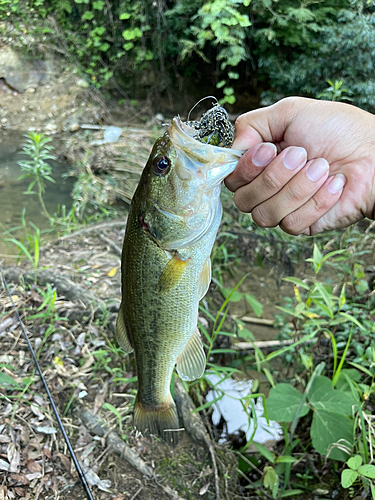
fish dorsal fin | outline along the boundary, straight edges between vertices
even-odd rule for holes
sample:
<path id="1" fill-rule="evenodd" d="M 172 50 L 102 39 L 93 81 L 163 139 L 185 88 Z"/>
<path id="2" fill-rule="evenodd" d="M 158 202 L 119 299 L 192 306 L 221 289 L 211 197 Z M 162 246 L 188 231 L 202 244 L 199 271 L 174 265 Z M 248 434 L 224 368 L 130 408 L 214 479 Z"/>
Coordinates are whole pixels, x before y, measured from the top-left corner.
<path id="1" fill-rule="evenodd" d="M 182 380 L 194 380 L 201 377 L 204 372 L 206 362 L 206 358 L 203 347 L 199 331 L 198 326 L 188 343 L 183 353 L 177 359 L 177 370 L 178 374 Z"/>
<path id="2" fill-rule="evenodd" d="M 178 285 L 185 270 L 189 262 L 189 259 L 183 259 L 180 255 L 176 253 L 168 262 L 159 278 L 158 287 L 159 285 L 159 291 L 164 292 L 170 290 Z"/>
<path id="3" fill-rule="evenodd" d="M 198 300 L 201 300 L 206 294 L 209 288 L 211 281 L 211 261 L 209 257 L 204 264 L 204 265 L 201 272 L 198 283 Z"/>
<path id="4" fill-rule="evenodd" d="M 117 318 L 116 329 L 116 337 L 119 344 L 125 352 L 129 353 L 133 352 L 133 348 L 131 345 L 127 332 L 124 320 L 123 306 L 122 302 L 121 304 Z"/>

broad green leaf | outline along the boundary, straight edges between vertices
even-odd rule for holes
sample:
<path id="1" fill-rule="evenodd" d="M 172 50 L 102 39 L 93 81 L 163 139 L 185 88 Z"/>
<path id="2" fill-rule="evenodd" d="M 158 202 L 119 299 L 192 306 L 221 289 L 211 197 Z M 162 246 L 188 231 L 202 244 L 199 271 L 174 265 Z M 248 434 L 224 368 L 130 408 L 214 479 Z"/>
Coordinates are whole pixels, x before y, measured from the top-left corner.
<path id="1" fill-rule="evenodd" d="M 318 410 L 325 410 L 330 412 L 348 416 L 352 416 L 352 409 L 355 402 L 348 394 L 341 391 L 337 391 L 332 388 L 331 381 L 325 376 L 315 377 L 308 395 L 309 402 Z"/>
<path id="2" fill-rule="evenodd" d="M 314 413 L 311 429 L 312 444 L 316 451 L 322 455 L 328 455 L 332 459 L 343 461 L 347 460 L 353 445 L 353 432 L 354 422 L 350 418 L 336 413 L 332 413 L 324 410 L 316 410 Z M 348 448 L 348 452 L 343 450 Z"/>
<path id="3" fill-rule="evenodd" d="M 358 469 L 359 474 L 368 478 L 374 479 L 375 477 L 375 465 L 365 464 L 361 466 Z"/>
<path id="4" fill-rule="evenodd" d="M 236 302 L 240 301 L 243 297 L 243 295 L 241 292 L 235 291 L 234 292 L 232 288 L 228 288 L 222 287 L 220 290 L 225 299 L 229 299 L 230 302 Z"/>
<path id="5" fill-rule="evenodd" d="M 358 477 L 358 473 L 357 472 L 350 469 L 346 469 L 342 472 L 341 477 L 341 484 L 343 488 L 349 488 L 354 482 L 357 478 Z"/>
<path id="6" fill-rule="evenodd" d="M 282 422 L 288 422 L 292 421 L 302 398 L 302 394 L 294 387 L 288 384 L 280 383 L 270 390 L 269 396 L 267 399 L 267 407 L 270 419 Z M 308 404 L 304 403 L 301 409 L 299 417 L 301 417 L 307 414 L 309 410 Z"/>
<path id="7" fill-rule="evenodd" d="M 352 457 L 347 461 L 347 464 L 350 469 L 355 470 L 359 469 L 360 466 L 361 468 L 362 462 L 362 458 L 360 455 L 356 455 Z"/>
<path id="8" fill-rule="evenodd" d="M 254 312 L 259 318 L 262 314 L 262 310 L 263 306 L 262 305 L 253 295 L 246 293 L 245 296 L 245 298 L 250 305 L 254 311 Z"/>

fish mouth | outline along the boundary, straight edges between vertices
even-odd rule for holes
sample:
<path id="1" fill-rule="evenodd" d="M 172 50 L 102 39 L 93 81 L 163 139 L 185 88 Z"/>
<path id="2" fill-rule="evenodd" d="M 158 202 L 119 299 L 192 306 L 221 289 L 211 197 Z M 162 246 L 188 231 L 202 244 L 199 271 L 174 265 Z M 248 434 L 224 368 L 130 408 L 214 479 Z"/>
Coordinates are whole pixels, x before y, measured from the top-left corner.
<path id="1" fill-rule="evenodd" d="M 178 175 L 182 179 L 187 179 L 197 177 L 209 184 L 206 186 L 209 188 L 219 184 L 234 170 L 240 158 L 245 151 L 222 147 L 204 143 L 201 142 L 194 137 L 196 130 L 192 127 L 184 124 L 179 116 L 172 119 L 168 132 L 176 152 L 176 159 Z"/>

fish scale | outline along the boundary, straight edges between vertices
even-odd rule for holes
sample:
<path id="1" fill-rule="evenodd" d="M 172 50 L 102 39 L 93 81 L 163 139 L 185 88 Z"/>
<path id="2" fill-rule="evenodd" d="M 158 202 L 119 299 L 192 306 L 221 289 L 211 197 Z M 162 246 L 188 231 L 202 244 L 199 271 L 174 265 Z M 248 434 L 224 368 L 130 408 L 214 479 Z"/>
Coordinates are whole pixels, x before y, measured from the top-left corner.
<path id="1" fill-rule="evenodd" d="M 156 141 L 132 201 L 124 241 L 122 259 L 122 300 L 117 323 L 117 339 L 126 352 L 134 351 L 138 380 L 138 390 L 134 408 L 134 424 L 141 432 L 155 434 L 172 443 L 177 442 L 179 424 L 176 408 L 170 393 L 170 381 L 176 363 L 179 376 L 186 381 L 201 377 L 205 367 L 205 355 L 197 324 L 199 302 L 208 289 L 211 277 L 210 254 L 221 219 L 220 187 L 222 181 L 234 168 L 242 152 L 200 143 L 195 138 L 195 129 L 174 118 L 167 132 Z"/>

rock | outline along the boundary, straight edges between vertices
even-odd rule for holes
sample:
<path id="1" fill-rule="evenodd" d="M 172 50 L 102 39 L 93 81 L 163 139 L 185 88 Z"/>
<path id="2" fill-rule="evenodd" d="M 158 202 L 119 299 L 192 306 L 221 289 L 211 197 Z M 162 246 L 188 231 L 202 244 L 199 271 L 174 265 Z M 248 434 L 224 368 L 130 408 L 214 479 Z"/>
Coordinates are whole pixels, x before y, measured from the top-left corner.
<path id="1" fill-rule="evenodd" d="M 49 75 L 52 71 L 51 63 L 48 61 L 36 59 L 27 59 L 23 56 L 9 47 L 3 45 L 0 49 L 0 78 L 4 78 L 7 84 L 13 89 L 18 92 L 24 92 L 31 88 L 30 93 L 35 92 L 35 88 L 47 81 Z"/>
<path id="2" fill-rule="evenodd" d="M 56 123 L 52 122 L 48 122 L 44 127 L 44 129 L 45 133 L 49 134 L 56 133 L 57 129 L 57 127 Z"/>
<path id="3" fill-rule="evenodd" d="M 90 84 L 89 83 L 88 81 L 82 78 L 78 80 L 77 80 L 76 84 L 78 84 L 76 85 L 82 88 L 88 88 Z"/>
<path id="4" fill-rule="evenodd" d="M 37 90 L 33 87 L 31 87 L 27 89 L 26 92 L 29 93 L 35 93 L 36 91 Z"/>
<path id="5" fill-rule="evenodd" d="M 71 133 L 78 132 L 76 131 L 80 130 L 80 126 L 78 122 L 75 122 L 70 125 L 69 130 Z"/>

